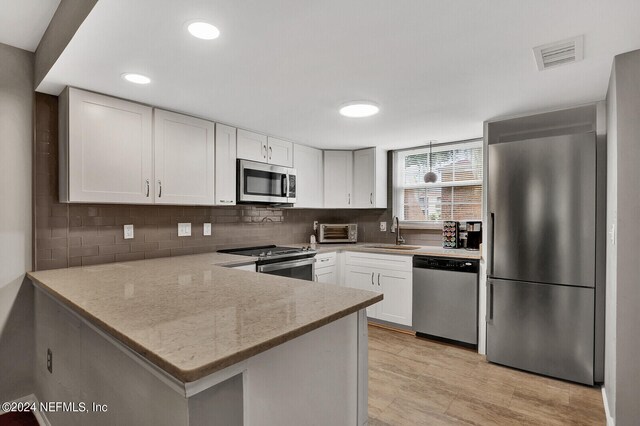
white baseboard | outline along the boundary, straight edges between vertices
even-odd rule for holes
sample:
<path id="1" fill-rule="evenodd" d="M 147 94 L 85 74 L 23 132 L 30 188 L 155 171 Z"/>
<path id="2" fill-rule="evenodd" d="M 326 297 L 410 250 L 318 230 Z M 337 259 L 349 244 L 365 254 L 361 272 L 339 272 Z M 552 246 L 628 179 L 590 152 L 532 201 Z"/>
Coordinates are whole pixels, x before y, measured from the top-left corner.
<path id="1" fill-rule="evenodd" d="M 615 426 L 615 421 L 610 412 L 609 407 L 606 391 L 604 386 L 601 387 L 601 388 L 606 418 L 607 426 Z"/>
<path id="2" fill-rule="evenodd" d="M 28 395 L 9 402 L 22 403 L 34 403 L 39 406 L 39 401 L 33 393 Z M 40 426 L 51 426 L 49 421 L 45 414 L 39 411 L 34 411 L 33 413 L 37 420 Z M 0 414 L 5 413 L 0 407 Z"/>

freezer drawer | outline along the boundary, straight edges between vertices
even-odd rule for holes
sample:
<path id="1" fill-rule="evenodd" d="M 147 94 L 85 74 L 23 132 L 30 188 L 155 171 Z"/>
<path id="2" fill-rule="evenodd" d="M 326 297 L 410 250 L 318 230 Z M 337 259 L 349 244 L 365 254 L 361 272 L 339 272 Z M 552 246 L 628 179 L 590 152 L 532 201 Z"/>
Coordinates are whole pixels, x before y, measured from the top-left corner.
<path id="1" fill-rule="evenodd" d="M 587 384 L 593 385 L 594 347 L 594 288 L 589 288 L 552 285 L 493 279 L 487 281 L 487 359 L 493 362 L 541 374 Z"/>
<path id="2" fill-rule="evenodd" d="M 413 268 L 413 328 L 417 332 L 475 345 L 477 344 L 477 321 L 478 279 L 477 273 L 449 271 L 445 270 Z"/>

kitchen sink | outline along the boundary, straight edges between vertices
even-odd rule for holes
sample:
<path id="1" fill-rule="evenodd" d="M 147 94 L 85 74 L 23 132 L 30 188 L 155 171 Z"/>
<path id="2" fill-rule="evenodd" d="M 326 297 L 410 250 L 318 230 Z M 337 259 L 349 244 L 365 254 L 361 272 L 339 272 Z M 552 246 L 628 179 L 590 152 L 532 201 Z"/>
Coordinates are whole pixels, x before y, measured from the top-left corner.
<path id="1" fill-rule="evenodd" d="M 400 245 L 373 245 L 371 246 L 367 246 L 367 248 L 387 249 L 396 250 L 416 250 L 421 248 L 420 246 Z"/>

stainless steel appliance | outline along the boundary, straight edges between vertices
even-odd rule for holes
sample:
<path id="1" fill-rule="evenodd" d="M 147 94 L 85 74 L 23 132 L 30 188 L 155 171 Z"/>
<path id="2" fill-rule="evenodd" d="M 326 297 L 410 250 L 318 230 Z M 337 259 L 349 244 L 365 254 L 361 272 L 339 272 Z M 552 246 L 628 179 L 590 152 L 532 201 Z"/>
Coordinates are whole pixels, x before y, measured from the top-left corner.
<path id="1" fill-rule="evenodd" d="M 257 272 L 294 278 L 311 281 L 313 281 L 315 276 L 315 256 L 318 252 L 308 247 L 299 248 L 287 247 L 281 247 L 274 245 L 262 246 L 219 250 L 219 252 L 245 256 L 257 257 L 256 268 Z"/>
<path id="2" fill-rule="evenodd" d="M 595 342 L 597 309 L 602 305 L 596 303 L 596 222 L 604 218 L 597 216 L 596 201 L 603 196 L 597 192 L 596 135 L 587 133 L 494 143 L 489 145 L 488 220 L 489 249 L 487 291 L 487 357 L 489 361 L 568 380 L 589 384 L 602 380 L 602 366 L 595 353 L 600 350 Z"/>
<path id="3" fill-rule="evenodd" d="M 237 201 L 243 203 L 292 204 L 296 202 L 296 169 L 289 168 L 245 160 L 238 160 L 237 175 Z"/>
<path id="4" fill-rule="evenodd" d="M 417 336 L 433 337 L 461 343 L 467 346 L 477 346 L 478 338 L 478 280 L 479 262 L 475 260 L 419 256 L 413 256 L 413 327 Z"/>
<path id="5" fill-rule="evenodd" d="M 320 243 L 357 243 L 357 224 L 320 224 L 318 228 L 318 237 L 317 241 Z"/>
<path id="6" fill-rule="evenodd" d="M 466 223 L 466 229 L 465 233 L 466 235 L 466 240 L 465 249 L 470 250 L 479 250 L 482 239 L 482 222 L 476 221 L 470 221 Z"/>

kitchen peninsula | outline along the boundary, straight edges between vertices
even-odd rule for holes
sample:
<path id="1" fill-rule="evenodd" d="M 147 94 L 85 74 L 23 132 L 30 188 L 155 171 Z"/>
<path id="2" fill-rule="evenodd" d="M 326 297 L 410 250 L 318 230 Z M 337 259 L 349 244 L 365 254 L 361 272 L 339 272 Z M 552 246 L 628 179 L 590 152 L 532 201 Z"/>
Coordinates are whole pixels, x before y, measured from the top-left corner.
<path id="1" fill-rule="evenodd" d="M 143 424 L 166 425 L 231 424 L 364 424 L 367 420 L 367 333 L 365 308 L 381 300 L 383 295 L 377 293 L 232 269 L 251 261 L 244 257 L 215 253 L 36 272 L 28 274 L 35 287 L 36 386 L 42 399 L 107 404 L 108 412 L 66 413 L 47 413 L 53 424 Z"/>

